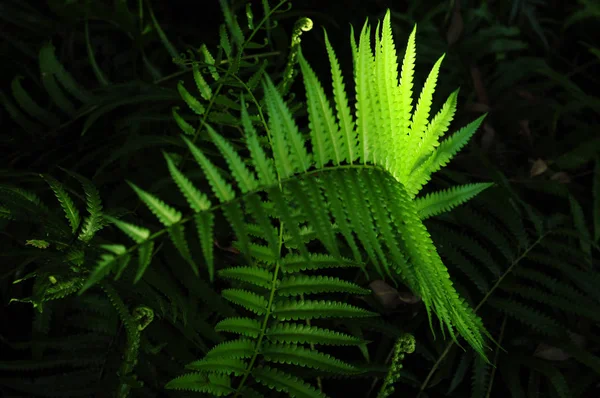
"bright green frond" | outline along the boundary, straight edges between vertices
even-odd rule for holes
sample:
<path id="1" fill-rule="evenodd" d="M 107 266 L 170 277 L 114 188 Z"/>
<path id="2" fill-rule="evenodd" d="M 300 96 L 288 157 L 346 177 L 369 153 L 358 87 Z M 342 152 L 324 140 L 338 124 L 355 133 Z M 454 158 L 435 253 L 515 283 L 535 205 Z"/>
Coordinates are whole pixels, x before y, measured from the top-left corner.
<path id="1" fill-rule="evenodd" d="M 189 179 L 184 174 L 179 171 L 172 158 L 165 152 L 162 152 L 167 162 L 169 171 L 173 179 L 188 202 L 191 208 L 196 212 L 198 212 L 210 209 L 211 203 L 207 196 L 197 190 Z"/>
<path id="2" fill-rule="evenodd" d="M 184 86 L 183 81 L 179 81 L 177 88 L 179 93 L 182 98 L 193 112 L 200 116 L 201 116 L 205 113 L 205 109 L 198 99 L 188 92 Z"/>
<path id="3" fill-rule="evenodd" d="M 140 199 L 147 205 L 150 210 L 159 220 L 162 224 L 168 227 L 175 223 L 179 222 L 181 219 L 181 213 L 173 208 L 167 205 L 162 201 L 153 195 L 143 190 L 129 181 L 128 183 L 134 190 Z"/>
<path id="4" fill-rule="evenodd" d="M 416 56 L 416 34 L 417 26 L 415 25 L 409 37 L 402 65 L 398 97 L 398 105 L 399 120 L 395 134 L 394 141 L 399 143 L 394 145 L 395 149 L 395 157 L 399 159 L 400 168 L 399 169 L 400 173 L 405 175 L 408 167 L 408 159 L 403 153 L 405 148 L 398 144 L 409 141 L 405 137 L 410 134 L 410 123 L 412 111 L 412 95 L 414 68 Z"/>
<path id="5" fill-rule="evenodd" d="M 277 167 L 282 177 L 287 177 L 296 172 L 300 171 L 307 172 L 311 165 L 311 158 L 305 146 L 305 140 L 300 132 L 288 107 L 274 85 L 268 75 L 265 75 L 263 86 L 269 117 L 269 127 L 274 146 L 273 150 Z"/>
<path id="6" fill-rule="evenodd" d="M 337 119 L 340 130 L 341 137 L 339 139 L 341 140 L 342 160 L 346 160 L 351 164 L 355 161 L 358 156 L 357 140 L 354 123 L 349 106 L 341 69 L 335 53 L 329 41 L 326 31 L 324 30 L 325 41 L 327 52 L 331 67 L 333 94 L 334 101 L 337 114 Z"/>
<path id="7" fill-rule="evenodd" d="M 215 166 L 208 159 L 196 145 L 185 137 L 182 135 L 182 139 L 186 142 L 193 156 L 204 172 L 208 181 L 212 188 L 215 194 L 221 202 L 227 202 L 232 200 L 235 198 L 235 194 L 230 184 L 225 181 Z"/>
<path id="8" fill-rule="evenodd" d="M 355 71 L 354 76 L 355 80 L 356 102 L 356 125 L 358 136 L 359 159 L 362 163 L 366 163 L 373 157 L 369 154 L 370 150 L 370 133 L 374 132 L 373 116 L 375 113 L 371 105 L 370 88 L 373 83 L 374 77 L 373 73 L 374 60 L 370 41 L 370 27 L 366 22 L 361 32 L 355 66 Z"/>
<path id="9" fill-rule="evenodd" d="M 181 108 L 177 106 L 176 106 L 172 108 L 172 115 L 177 124 L 183 132 L 184 134 L 192 136 L 195 134 L 196 129 L 182 117 L 181 117 L 177 111 Z"/>
<path id="10" fill-rule="evenodd" d="M 150 231 L 148 229 L 116 219 L 116 218 L 107 215 L 103 215 L 104 218 L 112 223 L 137 243 L 141 243 L 146 240 L 147 240 L 150 235 Z"/>
<path id="11" fill-rule="evenodd" d="M 223 155 L 229 167 L 234 178 L 235 178 L 242 193 L 246 193 L 255 190 L 257 186 L 257 182 L 254 175 L 249 171 L 240 157 L 229 142 L 228 142 L 210 126 L 206 125 L 208 131 L 211 138 Z"/>
<path id="12" fill-rule="evenodd" d="M 256 131 L 251 121 L 242 96 L 241 116 L 246 138 L 247 147 L 248 147 L 252 161 L 262 186 L 273 186 L 276 182 L 275 172 L 273 168 L 272 159 L 268 158 L 259 143 Z"/>
<path id="13" fill-rule="evenodd" d="M 460 149 L 465 146 L 483 121 L 486 115 L 483 115 L 463 128 L 441 143 L 439 147 L 418 167 L 414 171 L 410 176 L 407 186 L 409 192 L 414 196 L 430 178 L 431 174 L 445 166 Z"/>
<path id="14" fill-rule="evenodd" d="M 415 157 L 407 169 L 409 175 L 413 173 L 415 168 L 420 165 L 426 160 L 428 156 L 439 144 L 439 138 L 447 131 L 454 116 L 456 109 L 457 99 L 459 90 L 456 90 L 450 95 L 440 111 L 436 115 L 427 126 Z"/>
<path id="15" fill-rule="evenodd" d="M 209 101 L 212 96 L 212 91 L 210 87 L 205 80 L 200 71 L 199 67 L 197 63 L 193 63 L 192 66 L 193 74 L 194 78 L 197 88 L 201 95 L 204 100 Z"/>
<path id="16" fill-rule="evenodd" d="M 154 241 L 149 241 L 144 243 L 139 246 L 138 255 L 138 268 L 134 279 L 134 283 L 137 283 L 143 276 L 147 268 L 151 263 L 154 246 Z"/>
<path id="17" fill-rule="evenodd" d="M 410 129 L 410 138 L 407 143 L 407 169 L 403 171 L 406 173 L 410 172 L 410 165 L 414 164 L 415 159 L 420 155 L 426 129 L 428 122 L 434 93 L 440 67 L 445 55 L 442 55 L 434 65 L 428 77 L 422 90 L 414 112 L 412 118 Z"/>
<path id="18" fill-rule="evenodd" d="M 300 52 L 299 55 L 299 61 L 304 79 L 304 85 L 306 89 L 307 103 L 309 119 L 309 126 L 311 134 L 312 149 L 317 167 L 323 167 L 333 160 L 335 164 L 339 165 L 343 159 L 343 142 L 339 136 L 339 128 L 337 124 L 326 95 L 315 73 Z"/>
<path id="19" fill-rule="evenodd" d="M 476 184 L 467 184 L 449 188 L 446 190 L 429 193 L 424 197 L 415 199 L 415 203 L 420 217 L 423 220 L 440 214 L 446 212 L 463 203 L 471 199 L 487 188 L 491 187 L 494 183 L 478 183 Z"/>

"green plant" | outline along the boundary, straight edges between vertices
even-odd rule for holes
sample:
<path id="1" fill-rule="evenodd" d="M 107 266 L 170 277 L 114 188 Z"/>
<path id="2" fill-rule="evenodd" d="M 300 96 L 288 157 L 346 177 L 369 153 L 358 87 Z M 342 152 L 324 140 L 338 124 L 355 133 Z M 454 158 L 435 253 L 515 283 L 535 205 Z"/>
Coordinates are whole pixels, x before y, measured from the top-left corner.
<path id="1" fill-rule="evenodd" d="M 556 44 L 585 32 L 578 12 L 557 32 L 553 9 L 538 1 L 417 3 L 398 5 L 372 30 L 366 25 L 348 58 L 336 56 L 335 20 L 312 10 L 292 10 L 289 3 L 218 2 L 225 23 L 186 26 L 174 3 L 135 2 L 79 2 L 48 0 L 51 17 L 15 0 L 7 0 L 1 18 L 21 30 L 1 33 L 19 53 L 2 66 L 6 75 L 19 74 L 0 99 L 16 125 L 3 129 L 2 148 L 8 147 L 10 170 L 0 170 L 0 255 L 3 261 L 0 296 L 13 303 L 0 311 L 10 322 L 0 329 L 0 396 L 188 396 L 183 390 L 246 396 L 341 395 L 339 377 L 354 395 L 387 396 L 395 389 L 405 396 L 534 396 L 546 394 L 568 398 L 593 394 L 598 369 L 597 302 L 598 199 L 600 168 L 590 169 L 598 139 L 585 137 L 598 102 L 579 85 L 597 56 L 589 38 L 580 40 L 593 57 L 567 60 Z M 491 112 L 442 143 L 436 134 L 429 154 L 407 151 L 421 136 L 392 136 L 388 123 L 428 133 L 428 126 L 464 123 L 469 116 L 455 111 L 457 91 L 445 103 L 432 92 L 449 92 L 459 83 L 467 111 Z M 415 111 L 388 113 L 381 103 L 408 90 L 414 69 L 414 86 L 426 85 Z M 383 91 L 387 71 L 398 70 L 388 44 L 394 36 L 410 37 L 399 86 Z M 427 184 L 427 162 L 447 161 L 481 121 L 483 134 Z M 455 343 L 464 331 L 481 352 L 484 332 L 499 344 L 487 357 Z M 382 19 L 385 13 L 349 0 L 345 13 Z M 324 39 L 332 78 L 317 79 L 324 71 L 313 41 Z M 309 14 L 317 24 L 328 23 L 327 34 L 316 32 L 300 37 L 313 23 L 304 17 L 292 26 L 287 19 Z M 83 184 L 83 194 L 56 170 L 57 164 Z M 354 85 L 339 71 L 354 61 Z M 419 22 L 419 60 L 414 53 L 414 20 Z M 421 79 L 420 67 L 436 63 L 428 79 Z M 26 68 L 31 58 L 44 74 L 37 77 Z M 295 78 L 301 70 L 307 101 Z M 444 52 L 444 80 L 436 78 Z M 442 110 L 430 123 L 428 113 L 435 107 Z M 448 210 L 476 195 L 469 205 Z M 318 81 L 332 81 L 332 93 Z M 376 33 L 375 54 L 369 38 Z M 590 196 L 585 180 L 595 185 Z M 401 152 L 392 144 L 404 140 Z M 155 160 L 164 154 L 167 166 Z M 470 184 L 474 179 L 495 184 Z M 569 140 L 558 141 L 570 129 Z M 180 375 L 185 364 L 191 373 Z"/>
<path id="2" fill-rule="evenodd" d="M 464 146 L 480 124 L 483 116 L 444 141 L 438 142 L 453 118 L 458 92 L 453 92 L 437 115 L 428 121 L 433 94 L 442 58 L 434 65 L 413 112 L 412 93 L 416 29 L 410 36 L 399 83 L 389 12 L 377 32 L 375 54 L 371 50 L 369 24 L 363 26 L 358 44 L 353 43 L 356 89 L 356 112 L 352 117 L 337 59 L 326 37 L 327 52 L 331 61 L 335 114 L 317 77 L 300 52 L 298 57 L 306 89 L 311 151 L 284 100 L 267 75 L 262 86 L 268 122 L 262 105 L 249 90 L 246 95 L 253 102 L 268 143 L 264 148 L 247 109 L 245 96 L 240 96 L 246 146 L 254 172 L 250 170 L 232 145 L 206 123 L 205 128 L 226 162 L 236 185 L 224 178 L 215 164 L 189 138 L 182 137 L 211 187 L 218 204 L 199 191 L 181 171 L 171 155 L 165 154 L 170 173 L 194 213 L 187 217 L 152 194 L 130 183 L 134 191 L 166 228 L 153 233 L 146 228 L 112 218 L 113 223 L 138 244 L 122 252 L 105 254 L 81 291 L 85 290 L 118 266 L 123 256 L 139 253 L 138 280 L 150 262 L 154 240 L 165 233 L 197 275 L 198 269 L 185 237 L 185 224 L 195 222 L 209 275 L 213 279 L 213 228 L 216 211 L 221 211 L 236 235 L 236 246 L 248 261 L 244 266 L 220 269 L 219 274 L 244 286 L 224 289 L 222 296 L 259 317 L 228 318 L 219 323 L 216 329 L 241 334 L 244 338 L 217 346 L 203 359 L 187 366 L 199 372 L 174 379 L 167 387 L 208 392 L 219 395 L 244 393 L 250 379 L 293 395 L 321 394 L 294 376 L 260 364 L 264 361 L 306 366 L 333 373 L 354 374 L 362 372 L 360 368 L 297 345 L 301 342 L 319 343 L 323 338 L 335 341 L 341 338 L 335 332 L 309 326 L 312 319 L 339 317 L 359 317 L 376 315 L 338 300 L 305 300 L 304 295 L 337 292 L 352 294 L 369 292 L 352 283 L 318 274 L 329 267 L 370 264 L 380 277 L 403 281 L 423 299 L 432 325 L 432 311 L 455 340 L 455 328 L 480 355 L 484 355 L 483 325 L 453 288 L 448 274 L 421 220 L 448 210 L 481 192 L 491 184 L 470 184 L 414 199 L 424 184 Z M 200 102 L 179 86 L 186 103 L 201 116 L 206 113 Z M 193 70 L 201 93 L 208 98 L 198 67 Z M 241 376 L 238 386 L 233 386 L 229 375 Z M 290 320 L 305 320 L 307 325 L 286 322 Z M 338 244 L 338 234 L 345 239 L 345 245 Z M 363 259 L 357 242 L 368 255 Z M 327 253 L 319 254 L 318 242 Z M 306 271 L 318 271 L 315 276 Z"/>

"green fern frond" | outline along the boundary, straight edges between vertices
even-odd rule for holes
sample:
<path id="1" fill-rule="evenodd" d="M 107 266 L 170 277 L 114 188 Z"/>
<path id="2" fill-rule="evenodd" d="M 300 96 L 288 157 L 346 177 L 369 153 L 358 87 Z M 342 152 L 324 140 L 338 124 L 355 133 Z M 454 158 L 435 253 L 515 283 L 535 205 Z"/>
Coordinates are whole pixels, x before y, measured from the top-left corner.
<path id="1" fill-rule="evenodd" d="M 172 114 L 173 118 L 184 134 L 192 136 L 195 134 L 196 129 L 189 123 L 180 115 L 179 116 L 178 110 L 181 108 L 178 106 L 176 106 L 172 108 Z"/>
<path id="2" fill-rule="evenodd" d="M 177 88 L 179 93 L 186 103 L 191 110 L 196 114 L 200 116 L 204 115 L 206 111 L 205 107 L 201 104 L 199 100 L 190 93 L 183 85 L 183 81 L 179 81 Z"/>
<path id="3" fill-rule="evenodd" d="M 365 317 L 378 316 L 378 314 L 346 303 L 337 302 L 322 300 L 303 300 L 299 301 L 287 300 L 276 303 L 273 307 L 273 315 L 280 320 L 291 320 L 312 319 L 338 317 L 348 318 L 359 317 Z"/>
<path id="4" fill-rule="evenodd" d="M 108 221 L 114 224 L 118 228 L 132 239 L 137 243 L 141 243 L 145 241 L 149 238 L 150 232 L 148 229 L 132 224 L 124 222 L 108 215 L 102 216 Z"/>
<path id="5" fill-rule="evenodd" d="M 277 289 L 277 294 L 284 296 L 293 296 L 305 294 L 310 294 L 328 292 L 345 292 L 355 294 L 368 294 L 372 293 L 369 289 L 365 289 L 353 283 L 335 277 L 321 276 L 296 275 L 294 276 L 282 278 L 279 283 Z"/>
<path id="6" fill-rule="evenodd" d="M 60 182 L 48 175 L 40 175 L 45 179 L 52 189 L 54 191 L 55 195 L 64 211 L 65 215 L 71 226 L 72 232 L 75 233 L 79 227 L 81 220 L 79 212 L 73 201 Z"/>
<path id="7" fill-rule="evenodd" d="M 326 395 L 300 379 L 277 369 L 271 368 L 267 366 L 263 367 L 262 366 L 253 369 L 252 374 L 255 380 L 264 385 L 279 392 L 284 391 L 291 397 L 298 398 L 326 398 Z"/>
<path id="8" fill-rule="evenodd" d="M 254 176 L 247 168 L 242 160 L 229 143 L 210 126 L 206 125 L 208 131 L 211 138 L 215 143 L 223 155 L 231 171 L 234 178 L 235 178 L 243 194 L 255 190 L 257 186 L 257 182 Z"/>
<path id="9" fill-rule="evenodd" d="M 206 195 L 198 191 L 187 177 L 180 172 L 171 157 L 167 153 L 163 153 L 168 165 L 169 171 L 173 179 L 188 202 L 191 208 L 196 212 L 198 212 L 210 209 L 211 203 Z"/>
<path id="10" fill-rule="evenodd" d="M 248 318 L 228 318 L 219 322 L 215 327 L 215 331 L 223 331 L 242 335 L 255 338 L 260 334 L 261 330 L 261 326 L 260 322 L 254 319 Z"/>
<path id="11" fill-rule="evenodd" d="M 357 345 L 364 344 L 365 340 L 346 334 L 331 330 L 303 324 L 291 323 L 281 323 L 271 327 L 266 331 L 265 335 L 269 340 L 274 341 L 288 343 L 305 343 L 329 345 Z"/>
<path id="12" fill-rule="evenodd" d="M 356 374 L 362 372 L 358 368 L 326 354 L 299 346 L 286 344 L 264 344 L 261 349 L 261 353 L 265 360 L 270 362 L 279 363 L 291 364 L 304 367 L 309 367 L 321 371 L 330 372 L 338 374 Z"/>
<path id="13" fill-rule="evenodd" d="M 132 183 L 128 182 L 138 196 L 147 206 L 150 210 L 159 220 L 162 224 L 168 227 L 180 221 L 181 219 L 181 213 L 168 205 L 153 195 L 143 190 Z"/>
<path id="14" fill-rule="evenodd" d="M 215 195 L 218 197 L 220 201 L 225 202 L 231 201 L 236 196 L 230 184 L 225 181 L 220 174 L 217 169 L 206 157 L 196 145 L 191 141 L 184 137 L 182 137 L 189 148 L 191 153 L 206 175 Z"/>
<path id="15" fill-rule="evenodd" d="M 222 343 L 214 347 L 206 354 L 205 358 L 215 357 L 220 358 L 225 358 L 246 359 L 251 357 L 255 352 L 255 343 L 248 339 L 238 339 Z"/>
<path id="16" fill-rule="evenodd" d="M 219 276 L 225 278 L 234 279 L 265 288 L 271 288 L 273 278 L 273 274 L 268 270 L 261 268 L 245 266 L 237 267 L 224 269 L 219 271 Z"/>
<path id="17" fill-rule="evenodd" d="M 419 217 L 423 220 L 433 216 L 435 216 L 448 211 L 461 204 L 464 203 L 493 185 L 492 183 L 481 183 L 477 184 L 468 184 L 460 186 L 455 186 L 446 190 L 430 193 L 423 197 L 414 199 L 419 213 Z"/>
<path id="18" fill-rule="evenodd" d="M 263 314 L 267 311 L 268 303 L 267 299 L 255 293 L 246 290 L 238 289 L 224 289 L 221 294 L 224 298 L 233 303 L 241 306 L 259 315 Z"/>
<path id="19" fill-rule="evenodd" d="M 299 61 L 304 79 L 304 85 L 306 89 L 307 104 L 310 109 L 309 116 L 312 148 L 314 155 L 316 167 L 320 168 L 323 167 L 333 160 L 335 164 L 339 165 L 343 159 L 343 147 L 344 141 L 340 140 L 337 124 L 325 93 L 315 73 L 304 58 L 301 52 L 299 54 Z"/>

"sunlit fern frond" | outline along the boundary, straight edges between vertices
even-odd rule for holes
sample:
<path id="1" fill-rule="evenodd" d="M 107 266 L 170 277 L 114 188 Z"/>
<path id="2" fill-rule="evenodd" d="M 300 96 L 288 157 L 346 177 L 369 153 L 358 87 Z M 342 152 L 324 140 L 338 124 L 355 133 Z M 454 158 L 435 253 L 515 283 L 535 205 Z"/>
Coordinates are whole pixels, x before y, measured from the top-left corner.
<path id="1" fill-rule="evenodd" d="M 310 265 L 319 251 L 340 263 L 353 262 L 367 272 L 375 272 L 382 278 L 399 278 L 424 300 L 431 326 L 433 313 L 454 339 L 459 333 L 480 354 L 484 354 L 484 329 L 481 321 L 455 290 L 419 213 L 424 208 L 423 217 L 452 208 L 489 186 L 484 184 L 464 187 L 415 201 L 415 196 L 433 173 L 445 165 L 468 141 L 482 121 L 483 116 L 440 143 L 439 139 L 448 127 L 456 106 L 456 94 L 452 94 L 439 114 L 429 122 L 430 104 L 441 60 L 434 67 L 414 112 L 412 106 L 412 78 L 414 67 L 416 29 L 411 35 L 398 83 L 395 49 L 391 33 L 390 16 L 388 12 L 379 31 L 375 53 L 371 45 L 368 23 L 363 28 L 355 56 L 356 103 L 354 116 L 349 108 L 335 54 L 328 43 L 326 48 L 331 61 L 335 106 L 331 105 L 325 91 L 302 54 L 298 54 L 307 94 L 310 148 L 289 107 L 270 78 L 266 75 L 262 82 L 264 110 L 257 101 L 253 104 L 266 116 L 262 136 L 244 104 L 240 113 L 251 161 L 243 162 L 241 152 L 209 125 L 205 127 L 229 170 L 228 177 L 192 138 L 182 137 L 213 192 L 199 192 L 167 154 L 167 162 L 173 179 L 188 202 L 191 212 L 185 216 L 152 193 L 131 184 L 138 196 L 166 228 L 155 232 L 120 221 L 114 223 L 137 243 L 127 250 L 127 255 L 137 252 L 146 267 L 148 253 L 138 251 L 166 231 L 177 249 L 196 272 L 195 263 L 186 247 L 184 228 L 195 220 L 210 276 L 214 275 L 212 248 L 214 244 L 213 215 L 222 213 L 236 238 L 235 246 L 245 257 L 247 266 L 222 271 L 222 276 L 254 285 L 253 289 L 233 288 L 222 291 L 225 298 L 264 319 L 258 336 L 263 336 L 272 317 L 281 321 L 338 316 L 371 316 L 369 312 L 344 303 L 328 300 L 281 299 L 276 292 L 281 291 L 292 296 L 327 291 L 360 292 L 361 288 L 336 279 L 302 276 L 282 279 L 281 274 L 286 271 L 285 257 L 293 255 Z M 207 362 L 202 365 L 205 371 L 248 375 L 258 368 L 237 358 L 235 363 Z M 233 321 L 227 326 L 253 336 L 248 320 Z M 324 361 L 323 370 L 341 369 L 328 359 L 297 359 L 296 364 Z M 183 90 L 182 95 L 192 109 L 199 109 Z M 287 352 L 303 358 L 303 353 L 293 346 Z M 318 272 L 318 263 L 304 267 Z M 270 289 L 271 294 L 262 294 L 259 289 Z M 92 278 L 86 287 L 100 279 Z M 121 255 L 107 254 L 115 259 Z"/>

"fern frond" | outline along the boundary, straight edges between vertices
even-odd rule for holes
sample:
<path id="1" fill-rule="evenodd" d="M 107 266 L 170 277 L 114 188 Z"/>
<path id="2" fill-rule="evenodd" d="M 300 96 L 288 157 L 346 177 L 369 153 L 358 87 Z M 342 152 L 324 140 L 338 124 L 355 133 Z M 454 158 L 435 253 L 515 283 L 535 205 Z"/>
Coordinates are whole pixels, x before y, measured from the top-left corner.
<path id="1" fill-rule="evenodd" d="M 169 171 L 173 179 L 188 202 L 191 208 L 196 212 L 207 210 L 211 207 L 211 203 L 207 196 L 196 189 L 189 179 L 180 172 L 172 159 L 167 153 L 163 152 L 163 154 L 167 162 Z"/>
<path id="2" fill-rule="evenodd" d="M 416 194 L 429 179 L 431 174 L 436 171 L 445 166 L 458 151 L 467 143 L 483 121 L 486 115 L 484 115 L 475 120 L 441 143 L 440 145 L 421 166 L 417 167 L 413 173 L 409 177 L 407 188 L 412 195 Z"/>
<path id="3" fill-rule="evenodd" d="M 179 93 L 186 103 L 191 110 L 196 114 L 200 116 L 204 115 L 206 111 L 205 107 L 201 104 L 199 100 L 195 97 L 187 90 L 183 84 L 183 81 L 179 81 L 177 87 Z"/>
<path id="4" fill-rule="evenodd" d="M 323 167 L 333 160 L 335 164 L 339 165 L 342 161 L 343 143 L 339 138 L 338 127 L 336 122 L 328 100 L 322 87 L 315 73 L 304 58 L 301 52 L 299 54 L 299 61 L 304 79 L 304 85 L 306 89 L 307 104 L 310 109 L 309 116 L 312 148 L 314 155 L 316 167 L 320 168 Z"/>
<path id="5" fill-rule="evenodd" d="M 378 314 L 361 308 L 344 303 L 322 300 L 303 300 L 299 301 L 289 300 L 274 303 L 272 314 L 279 320 L 289 320 L 312 319 L 338 317 L 350 318 L 357 317 L 365 317 L 378 316 Z"/>
<path id="6" fill-rule="evenodd" d="M 219 344 L 213 348 L 206 354 L 205 358 L 215 357 L 219 358 L 223 358 L 246 359 L 251 357 L 255 352 L 255 343 L 248 339 L 238 339 Z"/>
<path id="7" fill-rule="evenodd" d="M 261 352 L 266 361 L 289 364 L 316 369 L 320 371 L 324 371 L 339 374 L 356 374 L 362 372 L 358 368 L 326 354 L 299 346 L 286 344 L 263 344 Z"/>
<path id="8" fill-rule="evenodd" d="M 365 340 L 346 334 L 331 330 L 303 324 L 289 323 L 281 323 L 271 327 L 266 331 L 265 335 L 269 340 L 274 341 L 288 343 L 305 343 L 329 345 L 357 345 L 364 344 Z"/>
<path id="9" fill-rule="evenodd" d="M 320 391 L 296 377 L 288 374 L 276 369 L 267 366 L 263 367 L 261 366 L 252 370 L 252 374 L 255 380 L 264 385 L 279 392 L 283 391 L 295 398 L 326 398 L 326 396 Z"/>
<path id="10" fill-rule="evenodd" d="M 206 124 L 210 137 L 217 146 L 228 164 L 233 176 L 237 181 L 242 193 L 246 193 L 255 190 L 257 186 L 257 182 L 253 174 L 249 171 L 231 145 L 210 126 Z"/>
<path id="11" fill-rule="evenodd" d="M 262 185 L 267 186 L 273 185 L 276 181 L 275 174 L 273 167 L 272 160 L 268 158 L 259 144 L 256 131 L 251 122 L 243 97 L 242 98 L 242 107 L 241 116 L 246 136 L 246 141 L 252 160 L 260 181 Z"/>
<path id="12" fill-rule="evenodd" d="M 221 294 L 224 298 L 230 301 L 235 304 L 239 305 L 259 315 L 263 314 L 267 311 L 268 303 L 266 298 L 257 294 L 246 290 L 238 289 L 224 289 Z"/>
<path id="13" fill-rule="evenodd" d="M 223 331 L 232 333 L 236 333 L 242 335 L 255 338 L 258 336 L 261 331 L 261 325 L 259 321 L 254 319 L 248 318 L 228 318 L 219 322 L 215 327 L 215 331 Z"/>
<path id="14" fill-rule="evenodd" d="M 184 134 L 192 136 L 195 134 L 196 129 L 182 117 L 179 115 L 178 110 L 181 108 L 178 106 L 176 106 L 172 108 L 172 114 L 173 118 Z"/>
<path id="15" fill-rule="evenodd" d="M 361 263 L 357 263 L 345 258 L 322 254 L 314 253 L 310 253 L 307 260 L 301 256 L 293 254 L 289 254 L 282 258 L 282 271 L 285 273 L 290 273 L 302 271 L 332 268 L 359 267 Z"/>
<path id="16" fill-rule="evenodd" d="M 147 240 L 150 236 L 150 232 L 148 229 L 132 224 L 124 222 L 108 215 L 102 216 L 108 221 L 114 224 L 118 228 L 132 239 L 137 243 L 141 243 Z"/>
<path id="17" fill-rule="evenodd" d="M 305 294 L 310 294 L 328 292 L 344 292 L 352 294 L 368 294 L 372 293 L 369 289 L 365 289 L 351 282 L 345 281 L 335 277 L 321 276 L 316 276 L 298 275 L 281 279 L 277 289 L 277 294 L 284 296 L 295 296 Z"/>
<path id="18" fill-rule="evenodd" d="M 188 146 L 193 156 L 204 172 L 215 194 L 221 202 L 227 202 L 232 200 L 236 196 L 230 184 L 225 181 L 216 168 L 193 142 L 182 136 L 182 138 Z"/>
<path id="19" fill-rule="evenodd" d="M 173 208 L 167 205 L 162 201 L 153 195 L 143 190 L 129 181 L 128 183 L 134 190 L 138 196 L 147 206 L 150 210 L 159 220 L 162 224 L 168 227 L 180 221 L 181 219 L 181 213 Z"/>
<path id="20" fill-rule="evenodd" d="M 79 227 L 81 220 L 79 212 L 73 201 L 60 182 L 48 175 L 40 175 L 45 179 L 52 189 L 54 191 L 55 195 L 64 211 L 65 215 L 71 226 L 72 232 L 75 233 Z"/>
<path id="21" fill-rule="evenodd" d="M 466 202 L 494 184 L 491 183 L 481 183 L 477 184 L 469 184 L 452 187 L 446 190 L 429 193 L 424 197 L 414 199 L 419 213 L 419 217 L 423 220 L 440 214 L 448 211 L 461 204 Z"/>
<path id="22" fill-rule="evenodd" d="M 341 160 L 345 160 L 352 164 L 358 156 L 356 135 L 354 126 L 354 122 L 351 115 L 340 66 L 335 53 L 329 41 L 326 31 L 324 31 L 324 36 L 328 57 L 330 62 L 334 101 L 337 114 L 337 120 L 340 128 L 341 140 L 340 148 L 341 152 Z"/>
<path id="23" fill-rule="evenodd" d="M 269 77 L 265 74 L 265 79 L 263 83 L 263 89 L 265 93 L 265 100 L 269 115 L 269 127 L 271 136 L 276 167 L 281 177 L 286 178 L 299 171 L 307 172 L 311 164 L 311 159 L 307 151 L 304 143 L 304 139 L 299 131 L 289 110 L 280 94 Z"/>
<path id="24" fill-rule="evenodd" d="M 219 276 L 226 278 L 238 280 L 258 286 L 266 288 L 270 288 L 272 284 L 273 274 L 268 270 L 261 268 L 246 266 L 242 266 L 240 267 L 236 267 L 224 269 L 219 271 Z"/>

